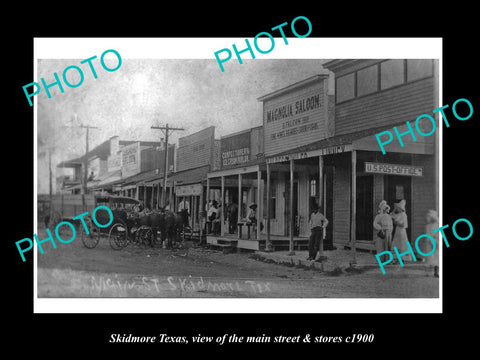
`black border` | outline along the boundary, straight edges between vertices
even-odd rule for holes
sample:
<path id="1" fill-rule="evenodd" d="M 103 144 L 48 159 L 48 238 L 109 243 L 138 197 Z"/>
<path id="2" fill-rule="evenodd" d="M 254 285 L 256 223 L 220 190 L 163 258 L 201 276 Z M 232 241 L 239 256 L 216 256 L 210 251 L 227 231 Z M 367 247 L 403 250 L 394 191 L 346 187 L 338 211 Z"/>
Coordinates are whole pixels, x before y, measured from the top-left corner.
<path id="1" fill-rule="evenodd" d="M 404 6 L 378 15 L 365 4 L 352 5 L 345 3 L 330 9 L 328 4 L 276 4 L 261 13 L 257 6 L 225 3 L 218 7 L 202 4 L 201 9 L 194 9 L 188 4 L 182 4 L 183 9 L 149 4 L 120 5 L 116 3 L 101 12 L 96 5 L 73 9 L 46 7 L 40 10 L 30 7 L 14 13 L 7 36 L 8 55 L 4 55 L 8 85 L 4 89 L 6 116 L 4 122 L 5 159 L 3 176 L 5 182 L 4 227 L 6 235 L 2 244 L 6 261 L 4 267 L 4 297 L 8 298 L 8 320 L 5 327 L 7 346 L 22 353 L 27 346 L 35 352 L 67 356 L 71 354 L 97 355 L 102 351 L 153 351 L 158 356 L 167 356 L 166 350 L 182 351 L 190 347 L 201 351 L 200 356 L 214 350 L 229 356 L 225 350 L 242 351 L 256 355 L 268 344 L 240 345 L 170 345 L 108 344 L 110 333 L 132 333 L 136 335 L 155 335 L 161 333 L 185 336 L 200 334 L 214 336 L 230 333 L 241 335 L 295 335 L 309 333 L 316 335 L 347 336 L 353 333 L 375 333 L 375 341 L 371 344 L 309 344 L 268 345 L 268 349 L 300 349 L 320 355 L 346 349 L 354 353 L 389 355 L 402 352 L 408 356 L 434 353 L 458 344 L 464 352 L 473 346 L 476 323 L 469 324 L 475 313 L 476 287 L 475 256 L 478 249 L 478 216 L 474 209 L 478 197 L 475 192 L 477 182 L 476 149 L 477 119 L 479 111 L 478 91 L 474 92 L 476 68 L 475 8 L 457 3 L 445 10 L 441 4 L 437 10 L 429 8 L 424 11 L 417 6 Z M 444 128 L 443 168 L 444 224 L 451 224 L 459 218 L 468 218 L 475 227 L 474 235 L 468 242 L 450 241 L 450 248 L 444 248 L 444 314 L 285 314 L 281 315 L 217 314 L 194 315 L 130 314 L 33 314 L 33 256 L 27 257 L 27 263 L 21 263 L 14 242 L 33 233 L 33 112 L 26 102 L 21 87 L 33 80 L 33 37 L 254 37 L 257 33 L 301 15 L 308 17 L 313 25 L 312 37 L 443 37 L 443 104 L 451 104 L 459 98 L 468 98 L 474 106 L 474 116 L 465 122 L 453 120 L 449 129 Z"/>

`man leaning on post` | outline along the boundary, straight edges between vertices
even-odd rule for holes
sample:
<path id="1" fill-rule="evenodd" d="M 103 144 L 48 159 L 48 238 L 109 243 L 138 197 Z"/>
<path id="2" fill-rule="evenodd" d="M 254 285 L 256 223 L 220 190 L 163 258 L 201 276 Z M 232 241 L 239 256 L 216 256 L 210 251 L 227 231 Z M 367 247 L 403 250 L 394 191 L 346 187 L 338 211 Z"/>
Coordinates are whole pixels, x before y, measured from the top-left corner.
<path id="1" fill-rule="evenodd" d="M 328 226 L 328 221 L 323 214 L 319 212 L 319 206 L 316 204 L 313 205 L 313 211 L 310 216 L 309 225 L 311 230 L 311 234 L 309 240 L 309 256 L 306 260 L 315 260 L 318 251 L 320 246 L 320 240 L 323 235 L 323 228 Z"/>

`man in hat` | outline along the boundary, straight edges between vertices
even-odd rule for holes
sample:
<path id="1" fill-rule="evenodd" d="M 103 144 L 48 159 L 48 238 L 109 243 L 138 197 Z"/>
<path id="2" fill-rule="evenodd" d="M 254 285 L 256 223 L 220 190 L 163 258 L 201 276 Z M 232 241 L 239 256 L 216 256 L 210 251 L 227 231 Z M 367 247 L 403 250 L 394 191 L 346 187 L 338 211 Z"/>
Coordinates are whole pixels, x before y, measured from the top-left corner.
<path id="1" fill-rule="evenodd" d="M 257 221 L 257 217 L 256 213 L 257 207 L 258 207 L 256 203 L 252 203 L 249 205 L 249 209 L 250 209 L 247 216 L 247 222 L 251 224 L 252 224 L 253 231 L 254 235 L 256 233 Z"/>
<path id="2" fill-rule="evenodd" d="M 373 226 L 377 232 L 376 235 L 376 248 L 377 254 L 386 251 L 392 251 L 392 237 L 393 223 L 392 218 L 389 213 L 390 208 L 386 201 L 382 200 L 379 204 L 379 208 L 378 213 L 374 219 Z M 387 254 L 382 257 L 386 258 Z"/>
<path id="3" fill-rule="evenodd" d="M 212 200 L 211 203 L 209 210 L 208 208 L 207 217 L 207 224 L 206 222 L 207 228 L 207 233 L 209 233 L 213 231 L 215 234 L 217 229 L 215 227 L 218 221 L 217 222 L 218 214 L 218 204 L 216 200 Z"/>
<path id="4" fill-rule="evenodd" d="M 311 234 L 309 240 L 309 255 L 307 260 L 315 260 L 318 251 L 320 247 L 320 240 L 323 235 L 323 228 L 328 226 L 328 221 L 323 214 L 319 212 L 319 206 L 316 204 L 314 204 L 312 213 L 310 216 L 309 225 L 311 230 Z"/>

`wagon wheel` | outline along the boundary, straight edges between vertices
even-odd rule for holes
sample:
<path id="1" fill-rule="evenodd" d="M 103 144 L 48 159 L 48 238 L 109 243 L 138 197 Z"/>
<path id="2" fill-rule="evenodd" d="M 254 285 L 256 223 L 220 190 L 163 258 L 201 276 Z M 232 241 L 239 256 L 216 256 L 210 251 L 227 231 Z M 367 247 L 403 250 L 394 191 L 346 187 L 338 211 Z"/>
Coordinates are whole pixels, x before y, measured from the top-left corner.
<path id="1" fill-rule="evenodd" d="M 151 228 L 146 226 L 141 226 L 137 231 L 135 237 L 135 242 L 139 247 L 144 248 L 148 245 L 153 246 L 153 232 Z"/>
<path id="2" fill-rule="evenodd" d="M 121 223 L 115 223 L 111 228 L 109 232 L 109 242 L 112 249 L 116 250 L 120 250 L 128 245 L 128 230 L 125 224 Z"/>
<path id="3" fill-rule="evenodd" d="M 48 228 L 51 230 L 55 229 L 58 224 L 62 221 L 62 216 L 59 211 L 55 211 L 51 213 L 48 220 Z"/>
<path id="4" fill-rule="evenodd" d="M 89 216 L 84 218 L 85 222 L 85 226 L 84 226 L 82 226 L 81 235 L 81 239 L 84 246 L 90 249 L 91 249 L 95 248 L 98 244 L 100 239 L 100 231 L 98 227 L 94 225 L 92 220 Z M 86 233 L 85 227 L 86 226 L 88 230 L 89 234 Z"/>

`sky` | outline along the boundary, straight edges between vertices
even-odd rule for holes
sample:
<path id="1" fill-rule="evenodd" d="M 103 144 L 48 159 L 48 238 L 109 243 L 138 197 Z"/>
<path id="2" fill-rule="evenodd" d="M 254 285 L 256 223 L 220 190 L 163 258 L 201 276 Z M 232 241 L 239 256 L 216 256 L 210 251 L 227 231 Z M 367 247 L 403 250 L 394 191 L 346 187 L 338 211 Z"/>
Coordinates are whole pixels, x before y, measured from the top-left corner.
<path id="1" fill-rule="evenodd" d="M 241 65 L 237 61 L 227 64 L 222 74 L 215 59 L 123 59 L 119 69 L 112 72 L 105 71 L 98 62 L 92 62 L 98 75 L 95 80 L 87 64 L 80 64 L 81 59 L 39 59 L 37 65 L 37 80 L 44 78 L 48 85 L 55 81 L 53 73 L 57 73 L 63 83 L 64 93 L 56 86 L 49 87 L 52 98 L 48 98 L 44 89 L 37 95 L 38 193 L 48 193 L 48 149 L 52 149 L 52 168 L 55 177 L 55 167 L 57 163 L 80 156 L 85 153 L 85 130 L 78 125 L 91 125 L 99 128 L 90 130 L 89 141 L 90 150 L 116 134 L 121 140 L 158 141 L 164 136 L 160 130 L 150 129 L 152 125 L 159 126 L 168 125 L 186 129 L 171 133 L 169 143 L 178 143 L 178 138 L 191 134 L 213 125 L 216 138 L 253 127 L 262 125 L 262 104 L 257 98 L 320 73 L 327 73 L 321 66 L 327 60 L 313 59 L 259 59 L 245 60 Z M 83 70 L 84 80 L 77 88 L 66 87 L 62 78 L 63 70 L 71 65 L 79 66 Z M 75 84 L 81 80 L 78 72 L 73 69 L 66 73 L 68 82 Z M 118 62 L 116 58 L 106 58 L 105 64 L 112 69 Z"/>

